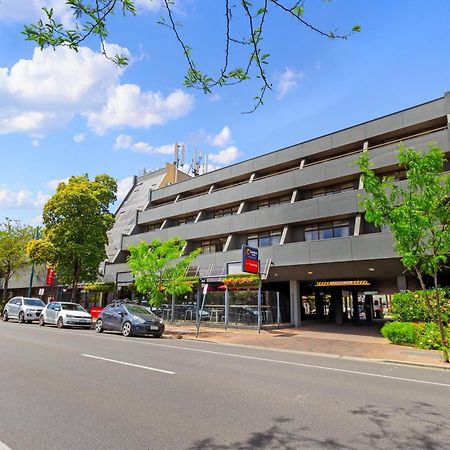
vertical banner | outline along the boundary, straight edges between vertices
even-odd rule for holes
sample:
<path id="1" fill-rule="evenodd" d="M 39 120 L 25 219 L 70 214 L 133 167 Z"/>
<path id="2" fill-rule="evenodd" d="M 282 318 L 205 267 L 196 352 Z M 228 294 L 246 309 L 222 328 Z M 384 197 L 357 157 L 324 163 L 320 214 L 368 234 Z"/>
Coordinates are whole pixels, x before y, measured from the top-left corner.
<path id="1" fill-rule="evenodd" d="M 52 268 L 50 267 L 49 266 L 47 270 L 46 281 L 46 285 L 48 286 L 52 286 L 54 282 L 55 276 L 55 274 Z"/>

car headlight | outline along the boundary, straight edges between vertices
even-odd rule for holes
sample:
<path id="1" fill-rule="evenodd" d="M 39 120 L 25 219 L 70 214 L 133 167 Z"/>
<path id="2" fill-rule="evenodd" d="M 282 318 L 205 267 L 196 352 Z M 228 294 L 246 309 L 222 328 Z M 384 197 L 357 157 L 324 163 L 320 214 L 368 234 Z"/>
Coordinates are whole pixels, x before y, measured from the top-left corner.
<path id="1" fill-rule="evenodd" d="M 138 316 L 133 315 L 133 320 L 139 323 L 144 323 L 145 321 L 145 320 Z"/>

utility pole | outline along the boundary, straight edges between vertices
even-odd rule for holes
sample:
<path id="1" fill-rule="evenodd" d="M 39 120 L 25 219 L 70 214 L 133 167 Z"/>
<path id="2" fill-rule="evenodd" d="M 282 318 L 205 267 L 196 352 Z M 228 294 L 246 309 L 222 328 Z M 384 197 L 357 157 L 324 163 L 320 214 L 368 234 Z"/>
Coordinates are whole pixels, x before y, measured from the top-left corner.
<path id="1" fill-rule="evenodd" d="M 33 260 L 32 264 L 30 278 L 28 292 L 28 297 L 31 297 L 32 295 L 32 290 L 33 282 L 35 267 L 35 263 Z M 36 227 L 35 240 L 39 239 L 40 235 L 40 231 L 39 227 Z"/>

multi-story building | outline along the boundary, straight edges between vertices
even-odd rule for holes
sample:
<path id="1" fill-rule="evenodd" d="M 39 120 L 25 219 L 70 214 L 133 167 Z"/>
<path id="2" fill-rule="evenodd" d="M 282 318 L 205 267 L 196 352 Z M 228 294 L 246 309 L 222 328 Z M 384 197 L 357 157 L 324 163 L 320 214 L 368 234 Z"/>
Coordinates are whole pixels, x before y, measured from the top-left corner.
<path id="1" fill-rule="evenodd" d="M 149 203 L 141 210 L 135 208 L 127 212 L 132 221 L 129 232 L 121 237 L 118 252 L 105 268 L 105 279 L 124 283 L 131 278 L 126 260 L 129 247 L 141 241 L 165 240 L 177 235 L 187 241 L 186 253 L 199 246 L 204 252 L 194 263 L 202 269 L 214 267 L 214 276 L 225 273 L 227 264 L 241 261 L 241 245 L 246 244 L 259 248 L 261 264 L 266 269 L 263 290 L 279 292 L 283 321 L 298 325 L 303 315 L 321 317 L 328 315 L 338 322 L 359 314 L 358 301 L 365 295 L 366 302 L 373 294 L 388 294 L 414 286 L 414 279 L 406 274 L 393 247 L 392 237 L 388 231 L 379 229 L 365 221 L 358 196 L 362 191 L 359 168 L 355 163 L 362 151 L 368 151 L 377 173 L 391 175 L 400 180 L 405 176 L 397 165 L 397 150 L 400 144 L 426 150 L 429 142 L 435 142 L 446 152 L 450 150 L 449 141 L 450 94 L 426 103 L 208 173 L 153 190 L 147 186 L 144 194 Z M 144 177 L 139 177 L 134 188 L 142 193 Z"/>

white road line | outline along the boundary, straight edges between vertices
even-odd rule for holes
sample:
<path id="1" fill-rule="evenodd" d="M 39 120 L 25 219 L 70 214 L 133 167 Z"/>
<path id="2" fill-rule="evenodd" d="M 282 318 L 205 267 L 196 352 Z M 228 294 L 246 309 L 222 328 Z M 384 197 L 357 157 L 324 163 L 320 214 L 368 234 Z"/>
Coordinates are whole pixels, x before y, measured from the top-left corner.
<path id="1" fill-rule="evenodd" d="M 399 381 L 409 382 L 413 383 L 438 386 L 450 388 L 450 384 L 414 379 L 384 375 L 366 372 L 356 371 L 348 369 L 342 369 L 316 365 L 279 360 L 243 355 L 228 353 L 223 352 L 185 347 L 174 345 L 170 345 L 138 340 L 121 340 L 121 342 L 128 343 L 148 345 L 173 349 L 188 350 L 188 351 L 226 356 L 244 359 L 257 360 L 261 361 L 294 366 L 323 370 L 352 374 Z M 120 337 L 104 336 L 92 335 L 94 334 L 77 333 L 74 331 L 65 330 L 65 333 L 71 333 L 92 338 L 112 340 L 120 340 Z M 269 349 L 275 351 L 277 349 Z M 121 363 L 125 365 L 129 363 Z"/>
<path id="2" fill-rule="evenodd" d="M 1 441 L 0 442 L 0 450 L 13 450 Z"/>
<path id="3" fill-rule="evenodd" d="M 82 356 L 86 357 L 105 361 L 133 367 L 139 368 L 152 371 L 168 374 L 172 375 L 176 374 L 175 372 L 159 369 L 141 365 L 129 363 L 121 361 L 106 358 L 87 354 L 82 354 Z M 0 446 L 0 450 L 2 450 L 1 448 Z"/>
<path id="4" fill-rule="evenodd" d="M 195 349 L 187 347 L 177 347 L 169 345 L 147 343 L 152 345 L 170 348 L 174 348 L 197 352 L 203 353 L 214 354 L 224 356 L 268 362 L 287 365 L 317 369 L 337 372 L 354 374 L 359 375 L 402 381 L 446 387 L 450 388 L 450 384 L 414 379 L 384 375 L 347 369 L 342 369 L 316 365 L 310 364 L 293 362 L 259 357 L 214 351 L 211 350 Z"/>

